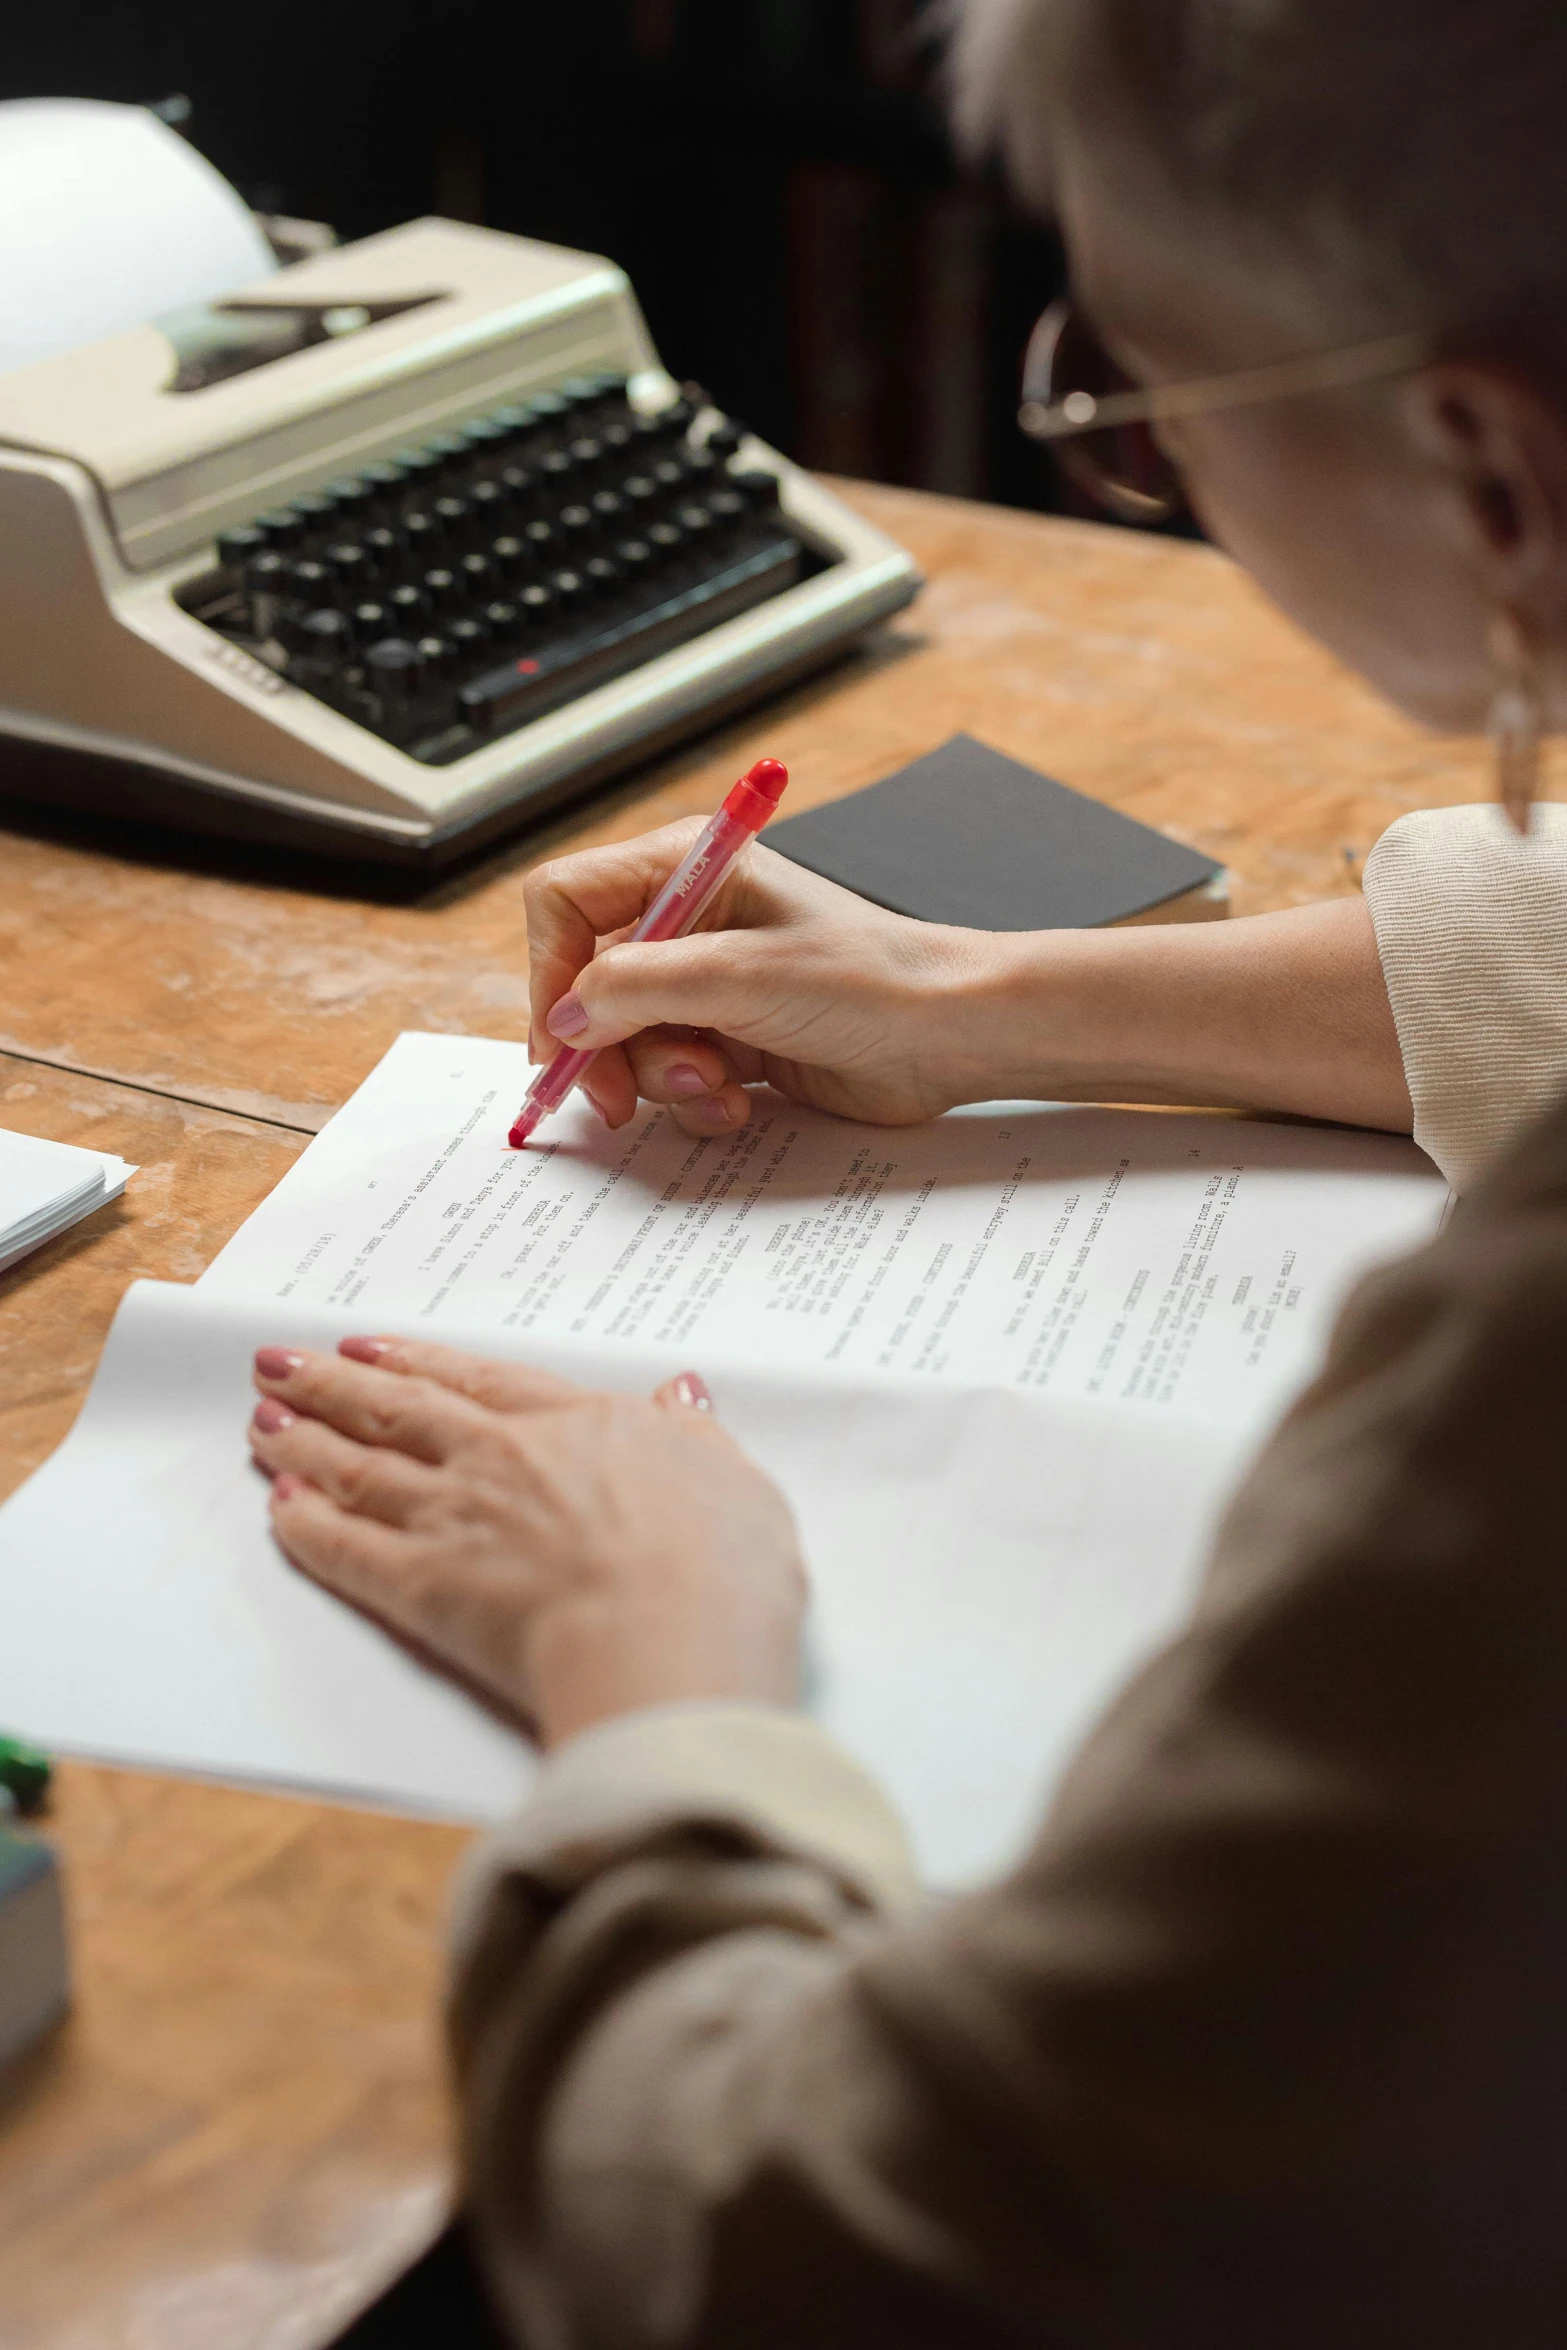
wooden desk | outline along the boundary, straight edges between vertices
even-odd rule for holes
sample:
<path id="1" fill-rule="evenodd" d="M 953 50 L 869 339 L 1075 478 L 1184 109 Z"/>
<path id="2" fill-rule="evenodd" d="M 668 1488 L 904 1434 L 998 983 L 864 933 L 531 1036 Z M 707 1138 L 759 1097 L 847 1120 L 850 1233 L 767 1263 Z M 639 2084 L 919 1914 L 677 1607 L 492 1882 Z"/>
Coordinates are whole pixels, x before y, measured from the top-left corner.
<path id="1" fill-rule="evenodd" d="M 1408 807 L 1485 796 L 1484 756 L 1473 746 L 1432 745 L 1286 628 L 1222 559 L 1200 548 L 890 491 L 854 489 L 855 503 L 914 548 L 931 581 L 922 602 L 855 661 L 468 872 L 403 903 L 304 889 L 270 864 L 26 834 L 0 837 L 0 1122 L 118 1150 L 143 1166 L 124 1201 L 0 1280 L 0 1490 L 7 1490 L 59 1441 L 79 1403 L 119 1293 L 134 1274 L 191 1280 L 402 1027 L 525 1033 L 523 877 L 559 845 L 622 838 L 679 813 L 710 810 L 736 773 L 764 750 L 790 762 L 794 808 L 842 794 L 964 729 L 1224 859 L 1242 912 L 1348 891 L 1374 837 Z M 73 2021 L 0 2092 L 0 2343 L 11 2350 L 288 2350 L 321 2343 L 422 2248 L 442 2221 L 450 2188 L 435 2016 L 443 1891 L 462 1838 L 451 1831 L 299 1802 L 79 1767 L 64 1771 L 56 1826 L 67 1860 L 80 1990 Z"/>

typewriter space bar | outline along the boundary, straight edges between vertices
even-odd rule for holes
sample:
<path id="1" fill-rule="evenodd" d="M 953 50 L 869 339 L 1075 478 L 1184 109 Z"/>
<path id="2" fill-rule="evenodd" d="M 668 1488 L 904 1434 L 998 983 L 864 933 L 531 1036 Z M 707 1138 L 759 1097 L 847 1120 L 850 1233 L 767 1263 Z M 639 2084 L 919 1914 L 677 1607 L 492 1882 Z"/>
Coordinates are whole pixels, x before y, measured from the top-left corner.
<path id="1" fill-rule="evenodd" d="M 803 551 L 796 539 L 779 538 L 646 609 L 539 647 L 535 655 L 511 660 L 464 685 L 457 698 L 462 717 L 477 734 L 493 735 L 532 719 L 720 624 L 794 584 L 802 574 Z"/>

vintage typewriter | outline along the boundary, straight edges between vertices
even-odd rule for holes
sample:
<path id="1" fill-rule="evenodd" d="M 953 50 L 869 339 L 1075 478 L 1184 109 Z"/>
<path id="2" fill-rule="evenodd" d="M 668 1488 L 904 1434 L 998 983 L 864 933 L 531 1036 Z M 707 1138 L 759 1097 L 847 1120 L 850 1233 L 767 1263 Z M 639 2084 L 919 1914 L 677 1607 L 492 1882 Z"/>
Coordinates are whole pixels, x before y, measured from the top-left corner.
<path id="1" fill-rule="evenodd" d="M 555 804 L 826 658 L 916 593 L 919 575 L 905 552 L 660 365 L 625 275 L 603 260 L 476 228 L 427 220 L 298 262 L 248 291 L 0 376 L 0 797 L 63 804 L 378 860 L 436 863 Z"/>

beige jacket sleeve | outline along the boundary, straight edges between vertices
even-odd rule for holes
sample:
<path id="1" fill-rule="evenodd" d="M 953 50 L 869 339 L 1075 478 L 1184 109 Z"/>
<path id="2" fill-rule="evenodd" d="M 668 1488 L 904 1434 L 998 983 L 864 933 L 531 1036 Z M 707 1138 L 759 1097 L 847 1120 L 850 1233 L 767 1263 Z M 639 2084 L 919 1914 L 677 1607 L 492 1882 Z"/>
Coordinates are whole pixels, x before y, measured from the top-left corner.
<path id="1" fill-rule="evenodd" d="M 1460 1193 L 1567 1087 L 1567 806 L 1538 806 L 1529 838 L 1521 840 L 1496 806 L 1464 806 L 1413 814 L 1397 821 L 1373 848 L 1363 878 L 1414 1107 L 1414 1136 Z"/>
<path id="2" fill-rule="evenodd" d="M 854 1765 L 806 1724 L 756 1709 L 673 1709 L 597 1729 L 548 1764 L 536 1802 L 480 1859 L 466 1891 L 453 2015 L 470 2207 L 496 2296 L 527 2350 L 1127 2350 L 1391 2350 L 1540 2350 L 1559 2341 L 1567 2286 L 1567 1870 L 1567 1109 L 1467 1201 L 1437 1245 L 1368 1283 L 1343 1319 L 1324 1376 L 1271 1442 L 1230 1513 L 1193 1623 L 1105 1716 L 1026 1860 L 1003 1883 L 959 1901 L 916 1907 L 894 1822 Z"/>

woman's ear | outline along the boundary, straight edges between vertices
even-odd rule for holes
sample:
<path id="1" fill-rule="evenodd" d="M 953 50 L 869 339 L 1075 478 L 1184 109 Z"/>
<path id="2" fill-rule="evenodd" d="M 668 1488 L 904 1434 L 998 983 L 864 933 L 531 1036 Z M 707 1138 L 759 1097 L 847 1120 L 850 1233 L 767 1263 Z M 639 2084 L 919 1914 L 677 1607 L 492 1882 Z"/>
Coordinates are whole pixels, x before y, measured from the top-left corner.
<path id="1" fill-rule="evenodd" d="M 1450 361 L 1424 369 L 1405 394 L 1408 427 L 1427 468 L 1441 528 L 1464 558 L 1492 608 L 1559 612 L 1567 598 L 1567 422 L 1518 375 L 1483 362 Z"/>

